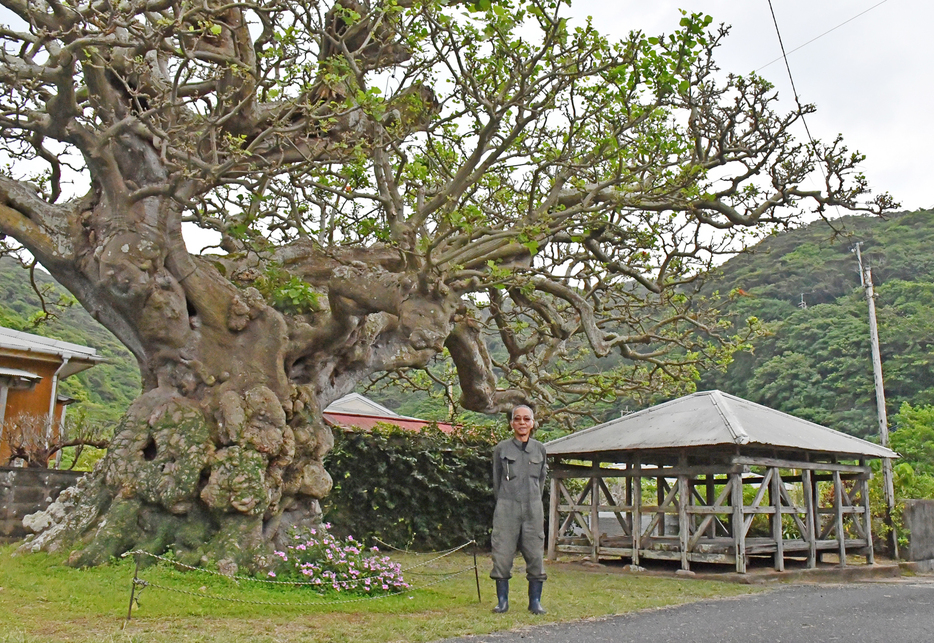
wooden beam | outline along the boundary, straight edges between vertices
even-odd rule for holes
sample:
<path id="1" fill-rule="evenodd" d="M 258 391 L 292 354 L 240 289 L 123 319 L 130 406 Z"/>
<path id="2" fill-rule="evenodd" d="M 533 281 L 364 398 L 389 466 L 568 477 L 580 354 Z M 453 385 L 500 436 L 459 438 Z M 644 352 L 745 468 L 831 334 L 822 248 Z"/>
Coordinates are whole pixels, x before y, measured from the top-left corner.
<path id="1" fill-rule="evenodd" d="M 760 514 L 771 514 L 775 511 L 773 507 L 763 507 L 759 506 L 765 494 L 769 490 L 773 469 L 769 468 L 763 476 L 758 482 L 759 488 L 755 497 L 751 505 L 743 507 L 743 514 L 747 516 L 744 521 L 742 528 L 745 536 L 750 528 L 755 515 Z"/>
<path id="2" fill-rule="evenodd" d="M 806 528 L 805 539 L 808 544 L 808 552 L 807 567 L 811 569 L 816 568 L 816 531 L 815 522 L 817 515 L 814 509 L 813 489 L 812 472 L 808 470 L 802 470 L 802 487 L 805 505 L 805 522 Z"/>
<path id="3" fill-rule="evenodd" d="M 785 501 L 790 509 L 789 512 L 782 508 L 782 513 L 790 513 L 793 517 L 797 528 L 801 538 L 806 540 L 806 526 L 799 516 L 799 514 L 806 512 L 806 509 L 801 508 L 796 505 L 786 489 L 784 483 L 788 480 L 782 477 L 782 483 L 779 487 L 782 499 Z"/>
<path id="4" fill-rule="evenodd" d="M 642 511 L 655 514 L 643 534 L 650 535 L 658 523 L 661 516 L 662 528 L 659 535 L 664 535 L 664 514 L 669 513 L 675 514 L 677 511 L 676 505 L 671 505 L 678 487 L 676 482 L 675 487 L 668 488 L 666 483 L 662 487 L 663 479 L 658 480 L 658 489 L 666 488 L 667 492 L 662 500 L 662 504 L 657 507 L 642 507 Z M 671 506 L 671 511 L 664 510 L 666 506 Z"/>
<path id="5" fill-rule="evenodd" d="M 862 506 L 864 510 L 863 516 L 865 537 L 867 541 L 866 556 L 866 561 L 867 565 L 874 565 L 874 552 L 872 538 L 872 521 L 869 498 L 869 484 L 867 479 L 860 481 Z"/>
<path id="6" fill-rule="evenodd" d="M 746 574 L 746 562 L 745 543 L 743 485 L 741 474 L 733 474 L 731 477 L 731 501 L 733 513 L 732 516 L 732 527 L 734 543 L 734 551 L 736 562 L 736 569 L 737 573 Z"/>
<path id="7" fill-rule="evenodd" d="M 857 500 L 857 494 L 861 491 L 861 486 L 857 484 L 848 492 L 845 488 L 843 493 L 844 509 L 844 513 L 852 516 L 851 521 L 856 532 L 858 538 L 866 539 L 866 534 L 863 527 L 863 523 L 860 519 L 863 510 L 862 506 L 856 504 Z"/>
<path id="8" fill-rule="evenodd" d="M 690 532 L 690 520 L 687 510 L 687 506 L 692 502 L 692 492 L 688 480 L 688 476 L 678 476 L 679 498 L 678 504 L 679 514 L 679 537 L 681 553 L 681 566 L 683 570 L 688 571 L 690 567 L 688 556 Z"/>
<path id="9" fill-rule="evenodd" d="M 755 497 L 751 504 L 747 508 L 743 508 L 745 513 L 754 513 L 747 510 L 750 509 L 759 508 L 760 504 L 769 488 L 772 477 L 773 469 L 769 468 L 759 482 L 759 488 Z"/>
<path id="10" fill-rule="evenodd" d="M 706 502 L 708 506 L 715 505 L 715 483 L 712 475 L 708 474 L 706 477 Z M 708 536 L 712 538 L 716 536 L 716 523 L 711 519 Z M 703 532 L 703 529 L 698 530 Z"/>
<path id="11" fill-rule="evenodd" d="M 782 508 L 782 496 L 780 488 L 782 484 L 779 467 L 772 468 L 771 487 L 772 502 L 775 512 L 772 518 L 772 527 L 773 537 L 775 541 L 776 549 L 774 556 L 774 566 L 776 571 L 784 572 L 784 554 Z"/>
<path id="12" fill-rule="evenodd" d="M 569 514 L 563 522 L 558 534 L 564 535 L 572 520 L 576 521 L 589 536 L 590 532 L 589 527 L 582 518 L 579 511 L 573 508 L 579 506 L 580 502 L 586 497 L 590 489 L 590 482 L 585 486 L 576 504 L 563 484 L 558 485 L 562 495 L 568 502 L 567 506 L 572 507 Z"/>
<path id="13" fill-rule="evenodd" d="M 633 483 L 632 491 L 633 495 L 632 502 L 633 509 L 632 514 L 632 555 L 631 559 L 633 565 L 638 565 L 640 558 L 640 552 L 642 541 L 642 513 L 641 509 L 642 501 L 642 491 L 641 464 L 638 458 L 633 464 L 633 471 L 634 475 L 631 479 Z"/>
<path id="14" fill-rule="evenodd" d="M 687 510 L 689 514 L 693 515 L 714 516 L 728 514 L 732 513 L 732 508 L 729 506 L 703 506 L 691 505 Z M 770 514 L 773 510 L 770 508 L 766 508 Z"/>
<path id="15" fill-rule="evenodd" d="M 840 463 L 805 462 L 771 458 L 744 456 L 735 456 L 730 460 L 734 464 L 752 466 L 775 467 L 779 468 L 804 470 L 825 471 L 855 473 L 864 473 L 868 471 L 868 466 L 838 464 Z"/>
<path id="16" fill-rule="evenodd" d="M 845 481 L 852 480 L 867 480 L 871 478 L 871 473 L 849 473 L 841 472 L 841 479 Z M 817 481 L 832 481 L 833 478 L 831 473 L 821 474 L 812 471 L 812 480 Z M 803 479 L 800 475 L 787 475 L 782 477 L 784 482 L 799 482 Z"/>
<path id="17" fill-rule="evenodd" d="M 839 471 L 834 471 L 834 507 L 836 514 L 835 522 L 836 526 L 838 547 L 838 552 L 840 559 L 840 566 L 845 568 L 846 564 L 845 534 L 843 525 L 842 500 L 843 493 L 842 488 L 842 482 L 840 478 Z"/>
<path id="18" fill-rule="evenodd" d="M 559 482 L 557 478 L 552 477 L 550 483 L 549 512 L 548 560 L 552 561 L 556 561 L 556 546 L 558 530 L 558 486 Z"/>
<path id="19" fill-rule="evenodd" d="M 711 501 L 714 506 L 696 507 L 694 506 L 688 507 L 688 513 L 694 515 L 700 515 L 707 514 L 692 536 L 689 545 L 689 549 L 693 550 L 697 542 L 703 535 L 709 524 L 714 524 L 714 520 L 717 514 L 731 513 L 731 507 L 722 506 L 730 492 L 730 484 L 726 484 L 719 497 Z"/>
<path id="20" fill-rule="evenodd" d="M 633 497 L 633 479 L 631 476 L 627 476 L 625 482 L 625 494 L 624 503 L 630 507 L 629 514 L 629 529 L 628 533 L 632 535 L 633 529 L 632 515 Z M 633 465 L 627 464 L 627 469 L 631 469 Z"/>
<path id="21" fill-rule="evenodd" d="M 591 478 L 591 500 L 590 517 L 591 531 L 593 535 L 592 546 L 591 559 L 593 563 L 599 562 L 599 547 L 601 534 L 599 520 L 600 492 L 600 488 L 598 483 L 603 481 L 595 475 L 599 469 L 599 461 L 594 460 L 593 467 L 595 476 Z"/>
<path id="22" fill-rule="evenodd" d="M 675 478 L 682 474 L 694 478 L 701 476 L 705 476 L 711 473 L 724 474 L 743 472 L 743 465 L 724 463 L 699 466 L 646 467 L 642 471 L 642 476 L 647 477 L 660 476 L 670 478 Z M 613 478 L 621 478 L 632 477 L 634 473 L 634 468 L 622 469 L 601 468 L 596 470 L 586 466 L 566 464 L 554 464 L 548 469 L 554 477 L 563 478 L 590 478 L 594 477 Z"/>
<path id="23" fill-rule="evenodd" d="M 608 505 L 599 505 L 598 512 L 606 510 L 613 512 L 625 536 L 628 532 L 629 527 L 627 521 L 622 512 L 631 510 L 631 507 L 623 505 L 623 506 L 618 505 L 616 501 L 613 497 L 611 491 L 602 478 L 598 478 L 597 481 L 606 498 L 612 504 Z"/>

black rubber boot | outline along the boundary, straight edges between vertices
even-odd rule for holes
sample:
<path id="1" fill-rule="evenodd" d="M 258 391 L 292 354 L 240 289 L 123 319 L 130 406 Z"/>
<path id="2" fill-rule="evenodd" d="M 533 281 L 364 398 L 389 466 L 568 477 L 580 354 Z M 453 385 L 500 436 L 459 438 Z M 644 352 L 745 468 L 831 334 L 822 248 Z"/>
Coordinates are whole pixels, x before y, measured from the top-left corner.
<path id="1" fill-rule="evenodd" d="M 529 580 L 529 603 L 528 610 L 535 615 L 541 615 L 546 614 L 546 610 L 541 606 L 541 598 L 543 587 L 543 581 L 539 580 Z"/>
<path id="2" fill-rule="evenodd" d="M 508 611 L 509 606 L 508 602 L 509 586 L 509 579 L 496 579 L 496 587 L 498 604 L 493 609 L 493 613 L 504 613 Z"/>

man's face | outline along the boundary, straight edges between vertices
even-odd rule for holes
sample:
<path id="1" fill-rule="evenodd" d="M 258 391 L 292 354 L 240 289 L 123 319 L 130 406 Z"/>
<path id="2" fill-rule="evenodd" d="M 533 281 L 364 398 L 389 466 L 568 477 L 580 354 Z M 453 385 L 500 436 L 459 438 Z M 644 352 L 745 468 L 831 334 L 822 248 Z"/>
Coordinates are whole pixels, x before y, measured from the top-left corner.
<path id="1" fill-rule="evenodd" d="M 514 410 L 510 424 L 514 433 L 514 437 L 521 442 L 527 442 L 531 434 L 534 423 L 534 416 L 531 410 L 527 408 L 521 407 Z"/>

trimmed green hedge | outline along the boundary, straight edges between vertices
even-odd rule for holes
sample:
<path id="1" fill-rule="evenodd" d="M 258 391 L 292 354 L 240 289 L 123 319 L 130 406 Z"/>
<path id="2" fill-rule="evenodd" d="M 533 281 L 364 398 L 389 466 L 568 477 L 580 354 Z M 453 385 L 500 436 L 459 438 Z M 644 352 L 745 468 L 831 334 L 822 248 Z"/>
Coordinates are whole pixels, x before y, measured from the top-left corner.
<path id="1" fill-rule="evenodd" d="M 334 488 L 323 504 L 325 520 L 332 525 L 331 532 L 341 536 L 352 535 L 371 546 L 374 536 L 395 547 L 422 550 L 442 550 L 474 539 L 483 547 L 488 547 L 494 506 L 491 482 L 491 460 L 493 448 L 500 437 L 489 431 L 464 431 L 448 436 L 432 426 L 417 435 L 390 425 L 381 425 L 369 433 L 334 430 L 335 444 L 324 463 L 334 480 Z"/>

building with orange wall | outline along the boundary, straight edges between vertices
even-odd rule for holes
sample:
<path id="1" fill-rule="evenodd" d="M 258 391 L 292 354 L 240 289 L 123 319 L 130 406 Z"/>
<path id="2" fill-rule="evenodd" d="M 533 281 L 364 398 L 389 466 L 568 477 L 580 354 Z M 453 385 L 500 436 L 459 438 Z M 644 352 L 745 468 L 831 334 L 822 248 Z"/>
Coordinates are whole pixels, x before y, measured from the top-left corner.
<path id="1" fill-rule="evenodd" d="M 6 465 L 11 455 L 9 436 L 10 429 L 22 416 L 31 415 L 42 419 L 42 427 L 34 430 L 44 431 L 47 443 L 58 439 L 61 434 L 68 399 L 59 395 L 58 385 L 65 378 L 92 367 L 103 360 L 93 348 L 0 327 L 0 465 Z"/>

